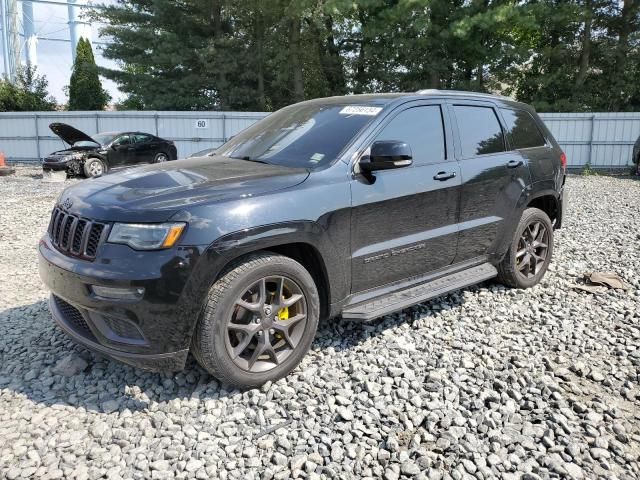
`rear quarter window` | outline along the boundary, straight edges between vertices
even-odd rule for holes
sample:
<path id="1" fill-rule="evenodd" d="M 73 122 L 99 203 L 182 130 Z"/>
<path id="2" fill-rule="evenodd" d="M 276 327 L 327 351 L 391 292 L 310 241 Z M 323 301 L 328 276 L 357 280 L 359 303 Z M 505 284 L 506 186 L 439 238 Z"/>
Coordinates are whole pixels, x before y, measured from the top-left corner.
<path id="1" fill-rule="evenodd" d="M 546 145 L 546 141 L 531 114 L 523 110 L 511 109 L 501 109 L 502 114 L 506 124 L 507 129 L 511 139 L 512 148 L 519 149 L 541 147 Z"/>

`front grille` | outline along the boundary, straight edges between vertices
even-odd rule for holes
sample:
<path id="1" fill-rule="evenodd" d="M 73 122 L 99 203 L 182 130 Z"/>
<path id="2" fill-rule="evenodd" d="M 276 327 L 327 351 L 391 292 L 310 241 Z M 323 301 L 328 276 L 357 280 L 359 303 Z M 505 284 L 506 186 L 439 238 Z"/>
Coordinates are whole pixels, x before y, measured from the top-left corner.
<path id="1" fill-rule="evenodd" d="M 90 257 L 95 257 L 96 253 L 101 237 L 104 228 L 104 224 L 93 224 L 89 234 L 88 239 L 86 250 L 86 255 Z"/>
<path id="2" fill-rule="evenodd" d="M 75 307 L 55 295 L 53 297 L 57 307 L 66 323 L 70 326 L 78 333 L 87 338 L 95 341 L 95 338 L 83 316 L 79 310 Z"/>
<path id="3" fill-rule="evenodd" d="M 61 251 L 72 255 L 89 259 L 94 259 L 96 255 L 98 247 L 103 240 L 102 237 L 106 230 L 106 224 L 91 221 L 68 213 L 57 207 L 53 210 L 48 231 L 52 242 L 57 249 Z"/>

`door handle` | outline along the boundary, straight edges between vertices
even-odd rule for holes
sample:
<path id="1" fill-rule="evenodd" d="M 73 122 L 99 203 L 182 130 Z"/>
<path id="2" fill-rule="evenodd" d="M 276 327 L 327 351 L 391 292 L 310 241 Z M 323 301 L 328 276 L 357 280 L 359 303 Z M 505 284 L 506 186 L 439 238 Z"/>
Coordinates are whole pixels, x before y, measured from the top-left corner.
<path id="1" fill-rule="evenodd" d="M 456 177 L 456 172 L 447 172 L 441 171 L 443 172 L 438 172 L 433 178 L 434 180 L 445 181 L 452 178 Z"/>
<path id="2" fill-rule="evenodd" d="M 519 167 L 523 165 L 523 161 L 521 160 L 512 160 L 507 163 L 507 168 L 515 168 Z"/>

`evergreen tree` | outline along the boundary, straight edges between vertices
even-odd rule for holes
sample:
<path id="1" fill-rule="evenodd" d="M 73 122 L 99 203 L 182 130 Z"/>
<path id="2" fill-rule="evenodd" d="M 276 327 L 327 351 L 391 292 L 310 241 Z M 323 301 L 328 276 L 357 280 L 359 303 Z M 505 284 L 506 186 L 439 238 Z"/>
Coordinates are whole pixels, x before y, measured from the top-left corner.
<path id="1" fill-rule="evenodd" d="M 76 48 L 76 54 L 69 86 L 68 91 L 69 97 L 68 110 L 103 110 L 111 98 L 103 88 L 98 73 L 98 68 L 95 61 L 91 45 L 89 41 L 81 37 Z"/>
<path id="2" fill-rule="evenodd" d="M 119 62 L 121 70 L 103 70 L 104 75 L 116 81 L 129 98 L 124 104 L 149 109 L 188 110 L 273 110 L 300 100 L 322 96 L 388 91 L 413 91 L 423 88 L 460 89 L 510 94 L 545 111 L 640 109 L 640 0 L 183 0 L 122 0 L 94 14 L 109 23 L 102 32 L 113 40 L 104 55 Z"/>

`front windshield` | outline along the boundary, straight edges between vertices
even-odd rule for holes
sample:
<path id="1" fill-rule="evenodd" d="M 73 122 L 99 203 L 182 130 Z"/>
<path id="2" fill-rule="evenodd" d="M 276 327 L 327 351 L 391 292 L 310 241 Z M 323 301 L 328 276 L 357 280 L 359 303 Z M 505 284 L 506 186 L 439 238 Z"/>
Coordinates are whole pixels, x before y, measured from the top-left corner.
<path id="1" fill-rule="evenodd" d="M 224 156 L 292 167 L 315 168 L 331 163 L 361 129 L 379 113 L 382 107 L 370 105 L 326 104 L 308 103 L 294 105 L 275 112 L 236 136 L 220 148 L 217 153 Z"/>
<path id="2" fill-rule="evenodd" d="M 91 137 L 96 141 L 94 142 L 84 140 L 76 142 L 72 145 L 75 147 L 95 147 L 96 143 L 102 146 L 107 145 L 116 137 L 112 134 L 96 134 Z"/>

